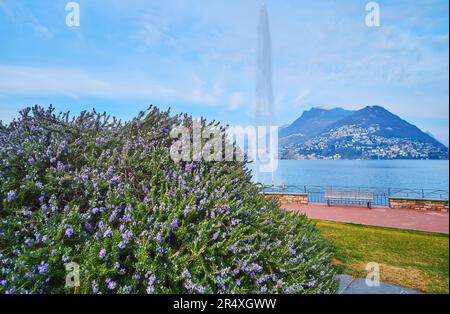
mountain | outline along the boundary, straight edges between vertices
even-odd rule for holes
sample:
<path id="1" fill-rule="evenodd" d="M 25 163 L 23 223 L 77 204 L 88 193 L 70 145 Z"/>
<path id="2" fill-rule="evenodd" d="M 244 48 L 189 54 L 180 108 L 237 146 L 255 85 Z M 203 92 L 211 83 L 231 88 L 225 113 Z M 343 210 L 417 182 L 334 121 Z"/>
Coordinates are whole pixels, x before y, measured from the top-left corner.
<path id="1" fill-rule="evenodd" d="M 347 125 L 357 125 L 364 128 L 375 127 L 379 128 L 375 133 L 375 134 L 389 138 L 404 138 L 433 144 L 438 146 L 443 145 L 435 139 L 415 126 L 402 119 L 396 115 L 393 114 L 381 106 L 369 106 L 355 112 L 351 115 L 330 125 L 330 129 L 335 129 Z"/>
<path id="2" fill-rule="evenodd" d="M 285 143 L 301 141 L 315 135 L 319 134 L 329 126 L 346 117 L 352 114 L 354 112 L 340 108 L 325 108 L 313 108 L 309 111 L 305 111 L 302 116 L 286 127 L 282 127 L 279 134 L 280 138 Z"/>
<path id="3" fill-rule="evenodd" d="M 314 108 L 306 112 L 292 124 L 280 130 L 280 151 L 283 158 L 317 158 L 380 159 L 448 159 L 448 148 L 428 134 L 380 106 L 369 106 L 357 111 L 351 111 L 340 108 L 328 109 Z"/>

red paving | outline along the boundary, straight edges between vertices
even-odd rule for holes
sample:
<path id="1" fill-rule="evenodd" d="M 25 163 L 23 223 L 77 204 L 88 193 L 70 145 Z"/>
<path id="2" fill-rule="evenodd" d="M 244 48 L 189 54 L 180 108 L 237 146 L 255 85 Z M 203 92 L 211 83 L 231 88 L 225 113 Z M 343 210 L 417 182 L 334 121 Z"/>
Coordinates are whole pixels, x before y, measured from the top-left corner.
<path id="1" fill-rule="evenodd" d="M 441 212 L 428 212 L 411 210 L 393 209 L 386 207 L 375 207 L 371 209 L 365 207 L 347 206 L 333 205 L 329 207 L 325 205 L 319 204 L 300 205 L 296 204 L 282 204 L 282 207 L 290 211 L 297 211 L 306 214 L 309 218 L 313 219 L 362 224 L 367 225 L 405 229 L 443 233 L 449 234 L 449 214 Z"/>

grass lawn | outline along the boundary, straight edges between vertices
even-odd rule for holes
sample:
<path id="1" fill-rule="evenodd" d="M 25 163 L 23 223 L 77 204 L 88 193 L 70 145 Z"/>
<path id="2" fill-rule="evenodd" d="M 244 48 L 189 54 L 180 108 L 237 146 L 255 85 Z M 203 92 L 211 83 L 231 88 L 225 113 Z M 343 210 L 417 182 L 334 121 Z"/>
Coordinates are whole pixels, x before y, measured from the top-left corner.
<path id="1" fill-rule="evenodd" d="M 340 272 L 364 278 L 367 274 L 365 267 L 368 262 L 376 262 L 380 264 L 380 272 L 381 280 L 416 289 L 429 293 L 449 293 L 449 235 L 415 231 L 411 231 L 388 228 L 324 221 L 316 221 L 317 225 L 323 236 L 332 241 L 336 250 L 336 258 L 335 262 Z"/>

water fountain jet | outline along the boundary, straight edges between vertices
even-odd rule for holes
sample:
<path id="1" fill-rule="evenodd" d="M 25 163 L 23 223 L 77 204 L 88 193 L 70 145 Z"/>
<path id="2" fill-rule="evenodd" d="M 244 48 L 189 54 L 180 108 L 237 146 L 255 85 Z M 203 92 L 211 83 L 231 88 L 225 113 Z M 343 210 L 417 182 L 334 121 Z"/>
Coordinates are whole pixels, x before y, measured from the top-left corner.
<path id="1" fill-rule="evenodd" d="M 258 133 L 258 143 L 264 143 L 262 155 L 267 155 L 267 147 L 271 155 L 267 158 L 271 161 L 271 186 L 275 186 L 274 179 L 275 172 L 273 159 L 279 154 L 274 154 L 275 150 L 278 150 L 278 144 L 275 145 L 270 137 L 270 130 L 274 122 L 273 86 L 272 77 L 272 48 L 269 21 L 267 9 L 265 3 L 261 8 L 260 12 L 258 30 L 257 58 L 256 71 L 256 102 L 255 123 L 257 127 L 263 127 L 266 131 L 264 135 L 260 137 Z"/>

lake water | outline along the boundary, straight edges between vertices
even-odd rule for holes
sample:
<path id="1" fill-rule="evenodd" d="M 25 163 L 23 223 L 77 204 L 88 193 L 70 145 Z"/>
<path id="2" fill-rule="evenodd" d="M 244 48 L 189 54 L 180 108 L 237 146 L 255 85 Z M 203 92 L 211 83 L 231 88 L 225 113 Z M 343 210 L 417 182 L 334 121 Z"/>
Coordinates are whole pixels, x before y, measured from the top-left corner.
<path id="1" fill-rule="evenodd" d="M 297 186 L 311 185 L 314 186 L 346 186 L 363 187 L 386 188 L 400 188 L 449 190 L 449 162 L 438 160 L 280 160 L 274 177 L 275 184 L 281 184 Z M 253 163 L 248 166 L 252 170 L 254 181 L 271 185 L 272 177 L 270 173 L 261 173 L 257 171 L 258 167 L 257 163 Z"/>

